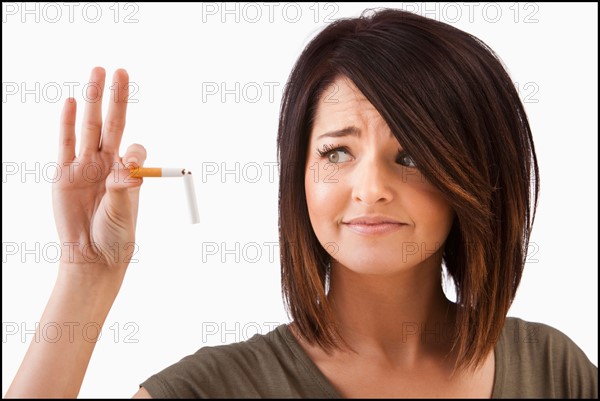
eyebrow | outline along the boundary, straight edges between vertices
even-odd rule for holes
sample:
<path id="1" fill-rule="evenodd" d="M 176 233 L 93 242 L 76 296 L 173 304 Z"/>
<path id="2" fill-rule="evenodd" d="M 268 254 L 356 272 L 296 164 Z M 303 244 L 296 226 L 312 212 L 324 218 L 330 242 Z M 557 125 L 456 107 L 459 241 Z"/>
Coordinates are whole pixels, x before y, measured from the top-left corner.
<path id="1" fill-rule="evenodd" d="M 360 138 L 360 133 L 361 135 L 360 129 L 357 128 L 353 126 L 349 126 L 351 127 L 346 127 L 342 129 L 338 130 L 331 131 L 321 135 L 317 138 L 317 140 L 322 138 L 325 137 L 341 137 L 350 135 L 355 136 Z"/>

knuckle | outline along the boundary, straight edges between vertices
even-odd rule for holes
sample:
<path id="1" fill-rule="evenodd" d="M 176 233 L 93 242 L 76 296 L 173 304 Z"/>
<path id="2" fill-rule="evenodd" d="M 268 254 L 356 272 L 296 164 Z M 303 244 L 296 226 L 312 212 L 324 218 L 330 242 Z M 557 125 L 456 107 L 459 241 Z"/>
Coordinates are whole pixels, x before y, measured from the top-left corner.
<path id="1" fill-rule="evenodd" d="M 100 130 L 102 126 L 101 122 L 97 121 L 93 121 L 89 120 L 91 121 L 86 121 L 84 124 L 84 129 L 91 131 L 98 130 Z"/>
<path id="2" fill-rule="evenodd" d="M 66 138 L 62 140 L 62 146 L 65 147 L 71 147 L 75 145 L 75 138 Z"/>
<path id="3" fill-rule="evenodd" d="M 124 121 L 110 120 L 106 123 L 105 127 L 106 131 L 111 132 L 119 132 L 123 130 L 124 130 L 125 125 Z"/>

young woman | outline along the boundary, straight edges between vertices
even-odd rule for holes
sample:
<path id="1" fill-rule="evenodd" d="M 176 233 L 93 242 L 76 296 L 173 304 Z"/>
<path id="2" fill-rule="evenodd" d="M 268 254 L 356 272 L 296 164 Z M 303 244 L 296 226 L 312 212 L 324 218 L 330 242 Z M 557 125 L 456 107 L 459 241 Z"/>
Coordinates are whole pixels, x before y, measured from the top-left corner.
<path id="1" fill-rule="evenodd" d="M 282 289 L 292 321 L 247 341 L 202 349 L 142 382 L 136 397 L 502 397 L 597 397 L 597 369 L 568 336 L 549 326 L 506 316 L 519 286 L 534 218 L 539 188 L 538 166 L 528 119 L 512 81 L 493 51 L 478 39 L 451 26 L 400 10 L 383 10 L 369 16 L 334 22 L 306 46 L 292 72 L 282 100 L 278 139 L 280 171 L 279 210 Z M 127 91 L 123 89 L 110 108 L 103 128 L 99 102 L 87 103 L 80 155 L 75 154 L 75 103 L 66 102 L 62 119 L 60 162 L 98 163 L 107 167 L 118 161 L 120 180 L 108 179 L 103 183 L 61 180 L 53 187 L 55 214 L 61 243 L 97 244 L 98 262 L 90 264 L 77 247 L 61 264 L 58 279 L 41 322 L 104 322 L 124 278 L 128 262 L 111 260 L 109 245 L 134 241 L 140 180 L 126 180 L 128 164 L 142 165 L 147 153 L 141 145 L 131 145 L 122 158 L 117 154 L 125 123 Z M 95 344 L 76 330 L 73 341 L 33 342 L 6 396 L 77 396 Z M 440 285 L 444 266 L 456 286 L 456 302 L 447 299 Z M 127 72 L 118 70 L 113 81 L 126 89 Z M 95 68 L 90 79 L 104 86 L 104 70 Z"/>

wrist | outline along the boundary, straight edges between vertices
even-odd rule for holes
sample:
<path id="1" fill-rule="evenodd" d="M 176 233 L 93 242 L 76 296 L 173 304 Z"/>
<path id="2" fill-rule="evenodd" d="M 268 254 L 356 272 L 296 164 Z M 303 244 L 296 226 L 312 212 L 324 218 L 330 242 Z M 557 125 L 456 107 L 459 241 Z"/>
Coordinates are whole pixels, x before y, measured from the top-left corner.
<path id="1" fill-rule="evenodd" d="M 80 293 L 87 298 L 111 298 L 114 300 L 118 293 L 125 275 L 125 269 L 112 269 L 107 266 L 96 264 L 71 264 L 60 262 L 56 285 L 57 288 L 64 289 L 73 295 Z"/>

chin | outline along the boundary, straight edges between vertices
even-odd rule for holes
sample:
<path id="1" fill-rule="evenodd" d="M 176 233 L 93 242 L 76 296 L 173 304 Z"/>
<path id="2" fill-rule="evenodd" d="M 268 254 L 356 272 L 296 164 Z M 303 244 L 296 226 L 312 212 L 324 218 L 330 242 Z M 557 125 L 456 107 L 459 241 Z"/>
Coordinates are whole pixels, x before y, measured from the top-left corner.
<path id="1" fill-rule="evenodd" d="M 381 258 L 373 257 L 373 252 L 366 255 L 352 255 L 342 258 L 336 258 L 341 267 L 349 270 L 357 274 L 374 275 L 391 275 L 399 273 L 411 267 L 409 263 L 398 262 L 402 259 L 399 254 L 397 258 L 391 257 Z"/>

